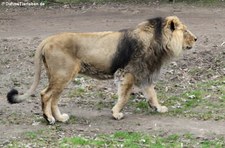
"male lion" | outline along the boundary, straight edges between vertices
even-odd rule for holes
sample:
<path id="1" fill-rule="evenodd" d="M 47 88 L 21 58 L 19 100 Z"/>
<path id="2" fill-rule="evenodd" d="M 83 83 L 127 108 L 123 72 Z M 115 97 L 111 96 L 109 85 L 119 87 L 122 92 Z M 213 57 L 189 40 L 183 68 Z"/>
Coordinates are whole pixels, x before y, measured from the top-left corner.
<path id="1" fill-rule="evenodd" d="M 41 60 L 44 64 L 48 74 L 49 84 L 41 93 L 42 108 L 44 117 L 50 124 L 54 124 L 56 120 L 63 122 L 67 121 L 70 117 L 66 114 L 61 114 L 58 105 L 59 97 L 67 83 L 79 73 L 100 79 L 109 79 L 115 77 L 119 80 L 118 91 L 118 101 L 112 109 L 112 115 L 115 119 L 119 119 L 123 118 L 123 113 L 120 112 L 121 110 L 128 101 L 133 85 L 140 87 L 148 100 L 150 106 L 159 112 L 166 112 L 168 111 L 167 107 L 160 105 L 157 99 L 156 93 L 154 89 L 154 83 L 160 71 L 161 65 L 173 57 L 178 56 L 183 50 L 192 48 L 197 39 L 175 15 L 163 18 L 159 17 L 148 20 L 139 24 L 136 28 L 123 30 L 116 32 L 78 33 L 64 33 L 51 36 L 44 40 L 42 42 L 36 50 L 35 59 L 35 71 L 34 82 L 28 91 L 22 95 L 18 95 L 18 91 L 13 89 L 7 94 L 8 102 L 13 103 L 18 103 L 30 97 L 34 92 L 40 80 L 41 66 Z"/>

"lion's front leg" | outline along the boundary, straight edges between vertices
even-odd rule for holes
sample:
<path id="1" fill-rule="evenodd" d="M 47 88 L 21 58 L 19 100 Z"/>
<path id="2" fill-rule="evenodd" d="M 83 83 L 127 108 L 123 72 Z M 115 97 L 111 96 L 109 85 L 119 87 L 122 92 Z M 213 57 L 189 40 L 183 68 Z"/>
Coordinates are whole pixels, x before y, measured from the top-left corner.
<path id="1" fill-rule="evenodd" d="M 149 85 L 151 86 L 147 86 L 143 87 L 143 92 L 145 96 L 146 97 L 149 104 L 151 108 L 155 109 L 156 111 L 161 113 L 168 112 L 168 108 L 165 106 L 161 106 L 158 101 L 156 92 L 154 88 L 154 85 Z"/>
<path id="2" fill-rule="evenodd" d="M 123 108 L 124 106 L 127 102 L 130 96 L 131 91 L 134 83 L 134 78 L 132 74 L 128 73 L 126 74 L 125 74 L 120 83 L 118 87 L 118 100 L 114 107 L 112 109 L 112 114 L 114 118 L 118 120 L 122 119 L 124 115 L 122 114 L 124 113 L 120 112 Z"/>

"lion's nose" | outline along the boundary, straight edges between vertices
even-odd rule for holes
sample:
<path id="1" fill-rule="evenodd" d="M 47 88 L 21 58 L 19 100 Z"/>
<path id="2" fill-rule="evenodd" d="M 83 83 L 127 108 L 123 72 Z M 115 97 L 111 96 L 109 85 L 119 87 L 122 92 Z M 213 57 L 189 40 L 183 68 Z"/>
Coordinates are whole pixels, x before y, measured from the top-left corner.
<path id="1" fill-rule="evenodd" d="M 197 41 L 197 37 L 193 40 Z"/>

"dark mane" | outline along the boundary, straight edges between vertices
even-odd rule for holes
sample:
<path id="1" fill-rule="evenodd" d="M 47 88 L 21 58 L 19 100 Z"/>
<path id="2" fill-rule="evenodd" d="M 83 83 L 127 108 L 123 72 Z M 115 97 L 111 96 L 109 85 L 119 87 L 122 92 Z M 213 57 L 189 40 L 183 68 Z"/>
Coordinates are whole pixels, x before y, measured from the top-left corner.
<path id="1" fill-rule="evenodd" d="M 156 17 L 156 18 L 149 19 L 147 20 L 150 26 L 154 26 L 154 38 L 157 42 L 161 43 L 162 39 L 162 34 L 163 26 L 164 18 L 160 17 Z"/>
<path id="2" fill-rule="evenodd" d="M 147 83 L 147 84 L 151 83 L 150 84 L 156 79 L 158 74 L 159 74 L 162 64 L 168 59 L 168 54 L 163 45 L 163 28 L 164 18 L 158 17 L 157 18 L 149 19 L 148 21 L 148 25 L 150 25 L 153 29 L 154 27 L 154 32 L 153 37 L 150 43 L 150 45 L 151 46 L 147 47 L 147 51 L 144 52 L 141 50 L 136 53 L 139 57 L 134 59 L 131 64 L 133 72 L 131 72 L 135 75 L 137 83 L 143 84 Z"/>
<path id="3" fill-rule="evenodd" d="M 130 61 L 133 54 L 136 49 L 142 49 L 143 47 L 142 43 L 139 41 L 138 40 L 138 39 L 131 36 L 130 33 L 133 33 L 128 29 L 124 29 L 126 30 L 121 30 L 122 35 L 118 44 L 117 48 L 117 52 L 115 54 L 114 58 L 112 59 L 112 63 L 110 69 L 110 73 L 113 74 L 115 73 L 117 69 L 122 68 L 124 68 L 129 62 Z"/>
<path id="4" fill-rule="evenodd" d="M 112 75 L 118 68 L 124 69 L 128 72 L 130 72 L 135 76 L 137 85 L 138 84 L 148 83 L 152 83 L 159 72 L 164 61 L 168 58 L 168 54 L 163 45 L 163 32 L 164 18 L 158 17 L 157 18 L 149 19 L 145 25 L 150 26 L 153 30 L 153 38 L 149 39 L 149 43 L 150 43 L 149 47 L 145 47 L 143 42 L 140 37 L 139 34 L 134 34 L 134 30 L 123 30 L 121 31 L 123 34 L 117 47 L 117 51 L 112 61 L 111 70 L 110 68 Z M 146 31 L 146 33 L 152 33 L 147 31 Z"/>
<path id="5" fill-rule="evenodd" d="M 148 53 L 152 53 L 151 54 L 147 54 L 149 60 L 150 58 L 153 60 L 149 61 L 148 60 L 149 68 L 156 68 L 156 67 L 160 68 L 164 59 L 165 59 L 165 56 L 167 56 L 167 53 L 163 46 L 162 36 L 163 30 L 163 24 L 165 20 L 163 18 L 159 17 L 151 19 L 148 20 L 149 24 L 154 26 L 154 31 L 153 40 L 148 48 Z"/>

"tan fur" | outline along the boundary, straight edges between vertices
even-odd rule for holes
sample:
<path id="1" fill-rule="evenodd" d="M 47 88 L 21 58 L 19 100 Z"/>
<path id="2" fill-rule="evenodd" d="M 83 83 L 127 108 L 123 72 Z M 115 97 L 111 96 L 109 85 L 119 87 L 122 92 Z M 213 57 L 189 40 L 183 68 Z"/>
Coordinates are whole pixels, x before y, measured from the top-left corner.
<path id="1" fill-rule="evenodd" d="M 31 90 L 28 94 L 32 92 L 38 83 L 40 72 L 40 62 L 43 58 L 49 80 L 49 85 L 41 93 L 42 107 L 44 115 L 49 122 L 51 124 L 55 123 L 55 120 L 63 122 L 67 121 L 70 117 L 66 114 L 61 114 L 58 107 L 58 103 L 60 95 L 67 83 L 79 73 L 87 74 L 88 75 L 99 78 L 109 78 L 112 76 L 98 76 L 101 75 L 108 75 L 110 72 L 110 68 L 112 60 L 117 51 L 117 46 L 120 41 L 122 36 L 122 32 L 97 32 L 95 33 L 65 33 L 56 35 L 49 37 L 43 41 L 36 52 L 35 63 L 35 81 Z M 149 74 L 149 72 L 144 64 L 142 71 L 138 72 L 138 67 L 137 63 L 144 61 L 137 58 L 131 59 L 130 63 L 122 71 L 123 75 L 118 74 L 120 78 L 119 82 L 118 93 L 119 98 L 118 101 L 112 110 L 114 119 L 121 119 L 124 115 L 120 112 L 128 100 L 132 89 L 133 85 L 137 85 L 142 88 L 145 95 L 149 102 L 149 104 L 159 112 L 165 112 L 168 110 L 165 106 L 161 106 L 158 101 L 157 98 L 153 83 L 158 74 L 157 71 Z M 164 49 L 168 51 L 169 57 L 178 56 L 181 52 L 187 48 L 191 48 L 195 42 L 196 38 L 180 21 L 176 16 L 166 17 L 162 35 L 162 44 Z M 149 25 L 147 21 L 140 24 L 130 33 L 132 37 L 136 38 L 143 43 L 143 51 L 139 54 L 147 55 L 152 53 L 154 49 L 148 48 L 158 43 L 153 38 L 154 30 L 153 26 Z M 170 28 L 171 22 L 173 22 L 175 26 L 175 30 L 172 32 Z M 145 83 L 145 78 L 153 80 L 146 80 L 149 83 Z M 87 63 L 91 65 L 81 65 L 84 63 Z M 151 78 L 147 78 L 150 74 Z M 166 61 L 166 58 L 162 61 Z M 99 71 L 95 71 L 96 68 Z M 22 98 L 20 95 L 18 98 Z"/>

